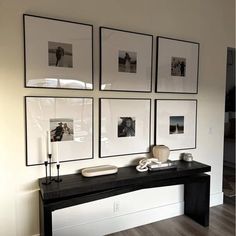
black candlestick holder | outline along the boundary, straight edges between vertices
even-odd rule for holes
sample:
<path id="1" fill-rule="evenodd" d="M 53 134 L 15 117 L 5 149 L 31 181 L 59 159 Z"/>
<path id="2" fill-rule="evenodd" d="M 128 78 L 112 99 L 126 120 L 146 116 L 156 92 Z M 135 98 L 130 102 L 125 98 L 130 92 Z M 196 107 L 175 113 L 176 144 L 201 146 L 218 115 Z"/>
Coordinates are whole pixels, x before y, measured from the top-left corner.
<path id="1" fill-rule="evenodd" d="M 42 184 L 47 185 L 51 184 L 51 181 L 49 177 L 48 179 L 48 170 L 47 172 L 48 165 L 48 161 L 45 161 L 44 163 L 45 167 L 45 171 L 46 177 L 45 178 L 45 182 L 42 182 Z"/>
<path id="2" fill-rule="evenodd" d="M 54 180 L 54 181 L 59 183 L 60 182 L 63 180 L 60 178 L 60 164 L 58 163 L 56 164 L 57 170 L 57 176 Z"/>
<path id="3" fill-rule="evenodd" d="M 50 181 L 54 180 L 52 177 L 52 154 L 48 154 L 49 164 L 49 179 Z"/>

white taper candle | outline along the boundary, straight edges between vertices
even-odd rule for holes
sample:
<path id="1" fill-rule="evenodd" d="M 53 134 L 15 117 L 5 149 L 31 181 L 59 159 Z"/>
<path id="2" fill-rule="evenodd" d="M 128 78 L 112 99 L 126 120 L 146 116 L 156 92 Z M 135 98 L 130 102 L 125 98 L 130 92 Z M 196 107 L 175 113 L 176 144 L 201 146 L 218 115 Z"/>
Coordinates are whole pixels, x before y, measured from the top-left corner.
<path id="1" fill-rule="evenodd" d="M 59 163 L 59 151 L 58 142 L 56 142 L 56 159 L 58 165 Z"/>
<path id="2" fill-rule="evenodd" d="M 52 154 L 51 143 L 51 136 L 50 131 L 47 131 L 47 147 L 48 151 L 47 149 L 48 153 L 48 154 Z"/>

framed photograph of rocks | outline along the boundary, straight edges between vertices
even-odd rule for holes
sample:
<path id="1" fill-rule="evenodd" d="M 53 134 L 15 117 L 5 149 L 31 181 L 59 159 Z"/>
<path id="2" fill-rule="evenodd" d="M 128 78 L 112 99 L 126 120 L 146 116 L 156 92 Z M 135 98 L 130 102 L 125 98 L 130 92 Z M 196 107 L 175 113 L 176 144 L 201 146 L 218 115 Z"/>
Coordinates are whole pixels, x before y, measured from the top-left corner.
<path id="1" fill-rule="evenodd" d="M 181 40 L 162 37 L 157 37 L 157 41 L 156 80 L 156 92 L 161 93 L 181 93 L 198 94 L 198 85 L 199 63 L 199 43 Z"/>
<path id="2" fill-rule="evenodd" d="M 151 92 L 152 88 L 152 80 L 153 36 L 148 34 L 133 32 L 115 29 L 104 27 L 100 27 L 100 90 L 113 91 L 147 92 Z"/>
<path id="3" fill-rule="evenodd" d="M 99 139 L 99 157 L 105 157 L 118 156 L 135 154 L 144 153 L 148 153 L 150 149 L 150 139 L 151 99 L 139 99 L 121 98 L 101 98 L 99 106 L 100 113 L 99 124 L 100 122 Z"/>
<path id="4" fill-rule="evenodd" d="M 23 15 L 24 33 L 24 48 L 25 70 L 25 87 L 40 88 L 47 88 L 70 89 L 93 90 L 93 27 L 92 25 L 44 17 L 25 14 Z"/>
<path id="5" fill-rule="evenodd" d="M 196 140 L 197 118 L 197 100 L 178 100 L 172 99 L 166 100 L 157 99 L 155 102 L 155 142 L 154 140 L 155 145 L 163 145 L 161 144 L 168 146 L 171 150 L 196 149 Z"/>
<path id="6" fill-rule="evenodd" d="M 57 160 L 61 162 L 89 159 L 93 158 L 93 98 L 65 97 L 49 97 L 27 96 L 25 99 L 26 123 L 26 165 L 30 166 L 44 163 L 50 150 L 53 162 Z"/>

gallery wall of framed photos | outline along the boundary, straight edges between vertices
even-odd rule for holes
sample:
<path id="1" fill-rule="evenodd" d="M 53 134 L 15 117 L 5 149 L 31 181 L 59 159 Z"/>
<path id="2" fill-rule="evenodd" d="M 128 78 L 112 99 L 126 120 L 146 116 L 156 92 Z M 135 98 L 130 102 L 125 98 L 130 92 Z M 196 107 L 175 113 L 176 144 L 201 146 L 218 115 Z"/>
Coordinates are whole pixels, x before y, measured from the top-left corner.
<path id="1" fill-rule="evenodd" d="M 1 185 L 3 190 L 1 212 L 5 219 L 0 230 L 3 235 L 39 235 L 38 200 L 38 178 L 45 178 L 45 166 L 41 165 L 31 166 L 26 166 L 26 149 L 25 97 L 38 97 L 93 98 L 93 126 L 93 158 L 62 162 L 60 168 L 60 174 L 64 175 L 76 173 L 86 167 L 102 165 L 114 165 L 118 167 L 123 167 L 137 164 L 139 159 L 150 157 L 150 153 L 145 153 L 99 158 L 99 98 L 120 98 L 151 99 L 151 118 L 150 141 L 154 146 L 154 135 L 155 100 L 182 99 L 197 99 L 197 107 L 196 149 L 176 150 L 170 152 L 170 160 L 177 160 L 181 152 L 191 152 L 195 160 L 212 166 L 211 179 L 211 199 L 220 204 L 222 197 L 222 173 L 224 113 L 224 95 L 226 68 L 226 47 L 235 47 L 234 26 L 235 5 L 233 0 L 226 1 L 207 1 L 206 5 L 199 1 L 164 1 L 160 0 L 152 1 L 87 1 L 83 0 L 73 1 L 30 1 L 2 0 L 0 5 L 1 17 L 1 56 L 0 76 L 1 84 L 0 88 L 1 126 L 1 168 L 2 180 Z M 57 80 L 52 79 L 49 88 L 43 87 L 41 83 L 39 87 L 25 87 L 24 70 L 24 36 L 23 13 L 49 18 L 72 22 L 83 23 L 89 39 L 91 34 L 88 26 L 92 24 L 93 50 L 86 50 L 93 53 L 93 90 L 90 89 L 91 74 L 87 74 L 85 81 L 88 89 L 77 89 L 80 85 L 80 77 L 71 77 L 73 81 L 67 81 L 63 89 L 53 88 L 60 85 Z M 100 36 L 99 27 L 104 27 L 132 32 L 153 35 L 152 92 L 144 92 L 100 91 Z M 157 36 L 170 38 L 200 43 L 198 85 L 198 93 L 169 93 L 155 92 L 156 86 L 156 56 Z M 102 223 L 107 218 L 109 229 L 111 220 L 118 226 L 116 219 L 117 213 L 112 214 L 114 200 L 121 202 L 120 215 L 137 217 L 131 223 L 137 220 L 143 224 L 147 218 L 137 216 L 136 211 L 148 213 L 150 221 L 157 216 L 156 212 L 163 212 L 163 207 L 170 207 L 170 218 L 174 214 L 172 210 L 173 203 L 179 203 L 180 209 L 183 199 L 182 186 L 173 186 L 168 188 L 150 189 L 109 199 L 105 199 L 101 204 L 95 202 L 78 209 L 78 216 L 82 222 L 88 223 L 88 214 Z M 48 66 L 48 43 L 41 48 L 39 42 L 31 46 L 36 48 L 40 47 L 32 57 L 40 57 L 40 63 L 34 67 L 35 73 L 42 63 L 46 64 L 45 78 L 55 78 L 56 70 L 66 71 L 71 69 L 70 64 L 65 67 Z M 55 37 L 47 41 L 65 44 L 69 49 L 68 57 L 77 56 L 74 52 L 74 41 L 66 35 L 58 37 L 58 32 L 64 33 L 65 27 L 59 25 L 60 30 L 55 30 Z M 91 224 L 82 224 L 79 233 L 90 232 Z M 127 221 L 121 217 L 117 217 L 121 222 L 117 231 L 125 229 Z M 173 55 L 173 57 L 180 58 L 179 62 L 185 61 L 188 67 L 188 58 L 183 55 Z M 61 117 L 63 123 L 72 122 L 69 114 Z M 57 175 L 56 164 L 52 164 L 52 177 Z M 173 70 L 173 75 L 178 81 L 177 75 L 181 74 L 180 69 Z M 81 59 L 72 58 L 72 67 L 75 62 L 81 63 Z M 62 215 L 58 220 L 58 226 L 66 218 Z M 91 67 L 91 60 L 87 59 L 85 66 Z M 41 50 L 46 50 L 45 57 L 41 59 Z M 101 235 L 113 233 L 109 232 L 95 231 Z M 69 24 L 77 29 L 82 25 L 78 24 Z M 30 159 L 28 164 L 35 164 L 34 159 Z M 45 123 L 49 128 L 50 121 L 45 119 Z M 149 214 L 151 208 L 155 209 L 153 214 Z M 228 17 L 219 17 L 219 12 Z M 55 125 L 53 116 L 50 124 Z M 71 86 L 76 86 L 76 89 L 67 89 Z M 116 117 L 116 127 L 120 118 Z M 58 60 L 54 57 L 52 65 Z M 54 48 L 54 44 L 49 44 L 50 48 Z M 56 55 L 54 49 L 49 52 Z M 64 65 L 62 59 L 58 65 Z M 59 56 L 64 51 L 60 49 Z M 137 52 L 133 49 L 126 51 Z M 74 36 L 79 36 L 78 31 Z M 173 65 L 177 64 L 173 59 Z M 39 163 L 44 160 L 40 158 Z"/>
<path id="2" fill-rule="evenodd" d="M 122 29 L 103 26 L 99 27 L 99 41 L 94 39 L 94 28 L 92 24 L 87 24 L 47 17 L 23 14 L 24 34 L 25 88 L 39 88 L 56 89 L 48 92 L 49 96 L 25 96 L 26 155 L 26 166 L 41 165 L 47 156 L 48 144 L 52 150 L 52 157 L 57 156 L 60 162 L 65 162 L 77 160 L 98 159 L 105 157 L 124 158 L 130 155 L 136 157 L 151 156 L 151 145 L 163 144 L 169 146 L 171 151 L 190 149 L 196 148 L 197 139 L 197 100 L 193 95 L 198 93 L 199 61 L 199 43 L 189 41 L 181 39 L 175 39 Z M 99 66 L 99 76 L 94 77 L 94 59 Z M 93 47 L 99 48 L 99 57 L 94 58 Z M 66 97 L 61 90 L 68 90 L 72 91 Z M 178 99 L 179 94 L 185 95 L 187 99 Z M 156 55 L 154 56 L 154 41 L 156 37 Z M 167 94 L 176 94 L 175 98 L 171 97 Z M 165 99 L 161 98 L 164 93 Z M 50 139 L 50 144 L 46 141 Z"/>

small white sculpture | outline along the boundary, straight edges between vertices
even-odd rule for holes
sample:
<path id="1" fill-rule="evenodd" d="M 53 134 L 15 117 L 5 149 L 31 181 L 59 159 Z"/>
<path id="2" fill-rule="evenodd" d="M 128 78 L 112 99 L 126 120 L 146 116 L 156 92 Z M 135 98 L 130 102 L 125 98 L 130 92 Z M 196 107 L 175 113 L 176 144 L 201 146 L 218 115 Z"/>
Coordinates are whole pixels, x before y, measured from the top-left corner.
<path id="1" fill-rule="evenodd" d="M 152 150 L 152 151 L 154 158 L 157 158 L 161 163 L 162 161 L 162 163 L 167 161 L 169 157 L 170 151 L 168 147 L 164 145 L 156 145 L 158 146 L 154 146 Z"/>

